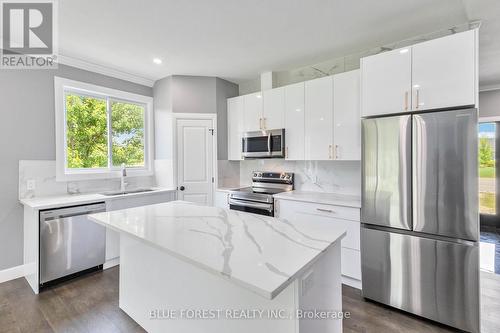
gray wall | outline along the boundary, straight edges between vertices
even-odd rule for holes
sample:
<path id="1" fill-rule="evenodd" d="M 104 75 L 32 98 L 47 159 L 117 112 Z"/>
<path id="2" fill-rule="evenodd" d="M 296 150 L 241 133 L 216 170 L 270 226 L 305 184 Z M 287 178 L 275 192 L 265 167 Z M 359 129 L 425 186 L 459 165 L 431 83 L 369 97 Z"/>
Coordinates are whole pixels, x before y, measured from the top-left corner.
<path id="1" fill-rule="evenodd" d="M 2 154 L 0 178 L 0 270 L 23 264 L 23 213 L 22 206 L 18 201 L 18 160 L 55 160 L 54 95 L 54 76 L 58 76 L 126 91 L 149 96 L 153 95 L 152 88 L 71 67 L 60 65 L 58 70 L 0 70 L 0 95 L 2 120 L 0 124 L 0 150 Z"/>
<path id="2" fill-rule="evenodd" d="M 479 113 L 480 117 L 489 117 L 500 116 L 500 90 L 494 90 L 488 91 L 480 92 L 479 97 Z"/>
<path id="3" fill-rule="evenodd" d="M 216 97 L 217 119 L 218 137 L 217 135 L 218 153 L 218 160 L 227 160 L 228 157 L 227 144 L 228 135 L 227 130 L 227 98 L 238 96 L 239 91 L 237 85 L 231 82 L 218 78 L 217 77 L 216 84 Z"/>
<path id="4" fill-rule="evenodd" d="M 217 113 L 218 143 L 218 160 L 223 160 L 227 159 L 227 98 L 238 96 L 238 85 L 222 79 L 214 77 L 188 76 L 174 75 L 155 82 L 154 91 L 155 115 L 157 116 L 156 131 L 156 139 L 164 142 L 168 139 L 162 134 L 171 130 L 166 120 L 162 120 L 163 124 L 158 124 L 158 119 L 163 118 L 164 112 L 187 113 Z M 166 151 L 166 146 L 156 147 L 156 159 L 171 158 L 171 152 Z"/>

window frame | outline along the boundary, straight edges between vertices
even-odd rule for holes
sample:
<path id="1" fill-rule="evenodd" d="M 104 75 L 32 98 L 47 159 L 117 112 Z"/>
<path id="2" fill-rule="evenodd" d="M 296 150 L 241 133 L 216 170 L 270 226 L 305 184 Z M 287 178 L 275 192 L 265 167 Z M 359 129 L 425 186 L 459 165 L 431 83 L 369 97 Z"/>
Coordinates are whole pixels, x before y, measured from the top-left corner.
<path id="1" fill-rule="evenodd" d="M 153 119 L 153 98 L 148 96 L 141 95 L 105 87 L 58 77 L 54 77 L 55 97 L 55 121 L 56 143 L 56 181 L 70 181 L 94 179 L 120 178 L 120 167 L 114 167 L 112 164 L 112 137 L 110 102 L 129 102 L 135 104 L 144 106 L 144 167 L 127 167 L 127 174 L 130 176 L 150 176 L 154 174 L 154 162 L 153 158 L 154 146 Z M 106 100 L 108 143 L 108 166 L 105 168 L 67 168 L 66 123 L 66 96 L 68 92 L 96 98 L 102 98 Z"/>

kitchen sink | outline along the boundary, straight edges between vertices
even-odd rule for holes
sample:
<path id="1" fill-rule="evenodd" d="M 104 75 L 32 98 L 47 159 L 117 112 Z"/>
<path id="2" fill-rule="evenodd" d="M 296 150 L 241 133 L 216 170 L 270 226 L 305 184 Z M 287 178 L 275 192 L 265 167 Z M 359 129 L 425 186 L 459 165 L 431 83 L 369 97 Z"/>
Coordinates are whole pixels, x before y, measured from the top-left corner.
<path id="1" fill-rule="evenodd" d="M 137 193 L 150 192 L 154 190 L 150 188 L 139 188 L 137 189 L 132 189 L 123 191 L 119 190 L 115 191 L 109 191 L 101 193 L 100 194 L 107 196 L 125 195 Z"/>

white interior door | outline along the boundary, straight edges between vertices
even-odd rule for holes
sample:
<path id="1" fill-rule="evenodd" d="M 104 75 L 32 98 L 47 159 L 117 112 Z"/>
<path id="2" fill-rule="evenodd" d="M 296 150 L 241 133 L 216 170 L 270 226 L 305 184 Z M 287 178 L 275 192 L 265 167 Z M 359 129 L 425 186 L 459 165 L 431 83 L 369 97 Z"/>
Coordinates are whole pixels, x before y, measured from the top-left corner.
<path id="1" fill-rule="evenodd" d="M 213 159 L 214 148 L 213 121 L 209 119 L 177 119 L 177 171 L 178 199 L 202 204 L 213 205 L 214 176 Z"/>

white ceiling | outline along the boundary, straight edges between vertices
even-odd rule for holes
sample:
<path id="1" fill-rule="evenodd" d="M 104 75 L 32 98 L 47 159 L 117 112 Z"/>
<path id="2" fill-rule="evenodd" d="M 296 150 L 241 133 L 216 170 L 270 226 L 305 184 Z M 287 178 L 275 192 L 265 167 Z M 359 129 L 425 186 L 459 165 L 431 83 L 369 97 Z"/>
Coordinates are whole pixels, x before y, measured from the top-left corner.
<path id="1" fill-rule="evenodd" d="M 500 40 L 494 32 L 500 32 L 499 0 L 306 0 L 141 0 L 74 0 L 59 2 L 59 48 L 62 55 L 78 59 L 154 80 L 173 74 L 219 76 L 235 82 L 240 82 L 257 77 L 260 72 L 288 70 L 369 49 L 378 46 L 462 24 L 472 18 L 485 20 L 481 43 L 481 79 L 490 84 L 494 81 L 500 82 Z M 152 62 L 155 57 L 162 58 L 163 64 L 157 65 Z"/>

